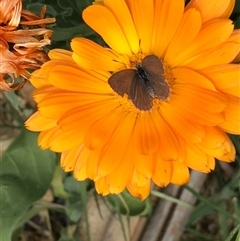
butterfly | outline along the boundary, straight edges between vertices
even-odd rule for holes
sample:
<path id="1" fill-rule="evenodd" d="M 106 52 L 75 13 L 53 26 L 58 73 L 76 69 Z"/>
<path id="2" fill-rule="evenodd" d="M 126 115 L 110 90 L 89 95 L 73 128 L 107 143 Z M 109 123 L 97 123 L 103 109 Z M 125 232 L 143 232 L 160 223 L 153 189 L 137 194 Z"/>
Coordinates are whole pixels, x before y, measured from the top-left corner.
<path id="1" fill-rule="evenodd" d="M 128 99 L 130 99 L 135 106 L 140 110 L 146 111 L 151 109 L 153 104 L 153 100 L 155 97 L 161 100 L 165 100 L 169 97 L 170 89 L 164 77 L 164 70 L 163 65 L 161 61 L 157 56 L 153 55 L 147 55 L 142 61 L 142 63 L 136 63 L 136 69 L 128 69 L 122 70 L 113 74 L 108 80 L 108 82 L 112 89 L 120 95 L 123 96 L 126 94 L 128 95 Z"/>

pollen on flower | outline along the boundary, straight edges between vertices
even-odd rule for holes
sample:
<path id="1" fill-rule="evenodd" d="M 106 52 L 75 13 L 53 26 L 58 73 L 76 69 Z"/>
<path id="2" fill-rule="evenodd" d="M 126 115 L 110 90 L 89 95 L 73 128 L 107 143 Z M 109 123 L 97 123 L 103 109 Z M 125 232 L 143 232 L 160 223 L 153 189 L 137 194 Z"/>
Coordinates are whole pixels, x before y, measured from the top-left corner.
<path id="1" fill-rule="evenodd" d="M 148 111 L 152 109 L 153 103 L 153 99 L 157 98 L 158 99 L 164 101 L 169 99 L 170 89 L 168 84 L 165 78 L 165 73 L 163 64 L 161 60 L 155 55 L 148 55 L 143 58 L 141 62 L 135 62 L 135 66 L 133 68 L 121 70 L 113 74 L 108 80 L 108 82 L 112 89 L 116 92 L 121 96 L 127 95 L 129 100 L 140 110 L 144 111 Z"/>
<path id="2" fill-rule="evenodd" d="M 135 106 L 130 100 L 129 102 L 128 95 L 124 94 L 126 95 L 120 96 L 117 92 L 113 92 L 112 94 L 117 102 L 118 103 L 118 107 L 122 109 L 125 112 L 133 112 L 138 113 L 140 110 L 137 108 Z"/>
<path id="3" fill-rule="evenodd" d="M 172 68 L 165 62 L 163 62 L 164 72 L 164 77 L 166 80 L 170 88 L 171 88 L 172 84 L 173 86 L 175 82 L 175 78 L 172 72 Z"/>
<path id="4" fill-rule="evenodd" d="M 128 68 L 136 68 L 136 63 L 141 63 L 145 56 L 146 57 L 147 55 L 143 53 L 140 51 L 136 54 L 134 54 L 130 57 L 129 61 L 130 63 L 130 67 Z"/>

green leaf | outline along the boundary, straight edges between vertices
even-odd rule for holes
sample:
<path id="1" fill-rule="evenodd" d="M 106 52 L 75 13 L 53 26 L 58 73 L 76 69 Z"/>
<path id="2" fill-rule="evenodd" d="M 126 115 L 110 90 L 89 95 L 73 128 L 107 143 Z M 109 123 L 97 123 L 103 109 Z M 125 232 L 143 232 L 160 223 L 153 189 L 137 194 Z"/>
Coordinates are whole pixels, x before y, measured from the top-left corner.
<path id="1" fill-rule="evenodd" d="M 90 232 L 90 226 L 88 217 L 87 200 L 88 195 L 87 190 L 87 182 L 85 181 L 81 182 L 79 182 L 80 192 L 82 202 L 83 206 L 83 208 L 86 220 L 86 224 L 87 240 L 90 241 L 91 241 Z"/>
<path id="2" fill-rule="evenodd" d="M 77 223 L 79 220 L 81 216 L 83 211 L 83 207 L 82 202 L 80 196 L 74 195 L 75 196 L 71 196 L 68 200 L 67 198 L 65 205 L 66 214 L 68 217 L 71 223 Z"/>
<path id="3" fill-rule="evenodd" d="M 234 23 L 235 29 L 239 29 L 240 27 L 240 16 L 239 16 Z"/>
<path id="4" fill-rule="evenodd" d="M 48 209 L 57 212 L 65 214 L 66 213 L 65 208 L 64 206 L 59 204 L 49 202 L 41 201 L 42 200 L 34 202 L 34 203 L 24 214 L 18 222 L 17 226 L 15 227 L 17 231 L 27 222 L 41 211 L 44 210 Z"/>
<path id="5" fill-rule="evenodd" d="M 57 15 L 57 11 L 50 5 L 45 3 L 32 3 L 34 4 L 30 4 L 26 5 L 26 8 L 30 11 L 31 11 L 39 16 L 41 12 L 42 8 L 42 7 L 46 6 L 46 12 L 47 16 L 55 17 Z"/>
<path id="6" fill-rule="evenodd" d="M 89 180 L 81 181 L 76 180 L 72 175 L 66 175 L 66 177 L 64 179 L 64 189 L 67 193 L 71 194 L 75 194 L 80 195 L 82 193 L 82 189 L 86 188 L 89 184 Z M 87 195 L 87 192 L 86 193 Z"/>
<path id="7" fill-rule="evenodd" d="M 16 139 L 3 155 L 0 161 L 0 205 L 0 233 L 4 241 L 11 241 L 11 235 L 14 229 L 18 224 L 18 222 L 32 204 L 43 196 L 49 187 L 55 168 L 55 161 L 56 157 L 55 154 L 49 151 L 42 151 L 37 145 L 37 135 L 39 134 L 29 132 L 24 130 Z"/>
<path id="8" fill-rule="evenodd" d="M 65 200 L 71 196 L 64 188 L 63 182 L 63 178 L 64 172 L 60 165 L 57 165 L 51 185 L 54 196 Z"/>
<path id="9" fill-rule="evenodd" d="M 240 0 L 236 0 L 235 5 L 233 11 L 234 14 L 239 13 L 240 13 Z"/>
<path id="10" fill-rule="evenodd" d="M 54 32 L 52 37 L 54 41 L 62 41 L 72 39 L 73 37 L 80 36 L 88 36 L 94 33 L 86 24 L 82 23 L 81 22 L 78 26 L 63 28 L 56 27 L 54 28 L 53 29 Z"/>
<path id="11" fill-rule="evenodd" d="M 113 195 L 111 194 L 107 196 L 108 201 L 122 214 L 132 216 L 137 216 L 135 215 L 141 216 L 145 216 L 151 213 L 151 203 L 149 198 L 145 199 L 147 200 L 142 201 L 139 199 L 134 197 L 126 191 L 125 191 L 118 195 Z"/>
<path id="12" fill-rule="evenodd" d="M 224 240 L 227 241 L 232 241 L 235 234 L 238 233 L 237 238 L 236 237 L 235 241 L 239 241 L 240 226 L 240 224 L 239 224 L 230 232 L 229 236 Z"/>
<path id="13" fill-rule="evenodd" d="M 86 8 L 88 6 L 92 5 L 93 0 L 92 2 L 92 0 L 76 0 L 76 3 L 78 7 L 78 9 L 82 10 Z"/>
<path id="14" fill-rule="evenodd" d="M 65 191 L 71 195 L 66 201 L 65 205 L 66 211 L 66 213 L 69 219 L 72 223 L 77 223 L 83 212 L 86 212 L 87 196 L 87 189 L 88 181 L 78 181 L 71 175 L 67 175 L 64 180 L 64 187 Z"/>

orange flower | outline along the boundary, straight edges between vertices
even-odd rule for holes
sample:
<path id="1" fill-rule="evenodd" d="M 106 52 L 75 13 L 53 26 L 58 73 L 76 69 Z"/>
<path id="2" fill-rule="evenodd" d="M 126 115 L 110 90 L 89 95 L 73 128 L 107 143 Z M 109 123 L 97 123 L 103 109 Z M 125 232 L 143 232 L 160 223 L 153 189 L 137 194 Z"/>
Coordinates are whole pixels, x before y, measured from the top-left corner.
<path id="1" fill-rule="evenodd" d="M 104 194 L 121 193 L 126 187 L 132 195 L 144 199 L 149 195 L 151 181 L 163 187 L 171 183 L 179 185 L 187 183 L 190 177 L 188 168 L 207 173 L 214 169 L 215 158 L 229 163 L 235 159 L 235 148 L 226 133 L 240 134 L 239 100 L 240 102 L 239 65 L 231 63 L 239 53 L 239 32 L 233 31 L 233 23 L 228 18 L 235 2 L 231 0 L 192 0 L 185 8 L 183 0 L 106 0 L 91 6 L 84 10 L 83 17 L 87 24 L 102 36 L 109 48 L 105 48 L 85 38 L 73 38 L 71 45 L 73 52 L 55 49 L 49 53 L 50 60 L 32 75 L 31 82 L 37 89 L 33 95 L 38 105 L 38 110 L 26 123 L 28 130 L 40 131 L 39 144 L 43 149 L 48 148 L 61 154 L 61 164 L 65 171 L 73 171 L 75 178 L 81 180 L 88 178 L 94 180 L 98 192 Z"/>
<path id="2" fill-rule="evenodd" d="M 24 79 L 27 79 L 31 76 L 27 69 L 38 69 L 42 64 L 48 60 L 48 57 L 42 49 L 43 46 L 50 44 L 50 39 L 52 31 L 45 29 L 45 24 L 55 22 L 54 18 L 43 19 L 44 15 L 46 11 L 46 7 L 43 8 L 40 17 L 26 10 L 22 10 L 22 1 L 18 0 L 6 1 L 8 0 L 1 0 L 0 21 L 0 50 L 1 56 L 0 79 L 0 90 L 8 91 L 20 89 L 24 84 L 26 80 L 22 82 L 14 84 L 14 79 L 20 76 Z M 10 48 L 8 43 L 14 44 L 12 48 Z M 37 25 L 41 25 L 41 28 L 35 28 Z M 39 36 L 41 40 L 38 40 Z M 29 28 L 33 26 L 34 28 Z"/>

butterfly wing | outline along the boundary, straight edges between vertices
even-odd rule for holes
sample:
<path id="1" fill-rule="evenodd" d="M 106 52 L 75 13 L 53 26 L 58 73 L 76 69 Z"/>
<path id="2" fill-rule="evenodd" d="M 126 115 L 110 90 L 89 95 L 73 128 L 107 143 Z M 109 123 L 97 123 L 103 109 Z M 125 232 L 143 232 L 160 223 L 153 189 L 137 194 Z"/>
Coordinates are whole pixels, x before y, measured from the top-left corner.
<path id="1" fill-rule="evenodd" d="M 108 82 L 112 89 L 120 95 L 123 96 L 127 93 L 128 97 L 138 109 L 143 110 L 150 110 L 152 107 L 152 103 L 153 97 L 149 95 L 148 91 L 145 85 L 142 84 L 142 81 L 135 70 L 133 69 L 126 69 L 113 74 L 108 80 Z"/>
<path id="2" fill-rule="evenodd" d="M 170 93 L 170 89 L 164 77 L 164 70 L 163 65 L 161 61 L 157 56 L 153 55 L 148 55 L 143 59 L 142 64 L 143 68 L 144 68 L 147 70 L 148 74 L 148 78 L 156 96 L 160 99 L 167 99 Z"/>
<path id="3" fill-rule="evenodd" d="M 149 55 L 145 57 L 142 61 L 142 66 L 146 69 L 151 72 L 153 72 L 158 75 L 162 77 L 163 77 L 164 73 L 164 70 L 163 65 L 161 61 L 157 56 L 153 55 Z M 163 82 L 166 80 L 163 78 L 162 82 Z"/>
<path id="4" fill-rule="evenodd" d="M 129 93 L 129 99 L 131 99 L 133 103 L 138 109 L 146 111 L 151 109 L 152 107 L 152 102 L 153 98 L 149 95 L 147 90 L 145 86 L 141 83 L 140 77 L 136 74 L 132 80 Z"/>
<path id="5" fill-rule="evenodd" d="M 108 82 L 112 89 L 120 95 L 122 96 L 126 93 L 129 97 L 129 93 L 131 85 L 133 79 L 136 74 L 136 71 L 133 69 L 126 69 L 115 73 L 108 79 Z"/>

